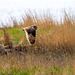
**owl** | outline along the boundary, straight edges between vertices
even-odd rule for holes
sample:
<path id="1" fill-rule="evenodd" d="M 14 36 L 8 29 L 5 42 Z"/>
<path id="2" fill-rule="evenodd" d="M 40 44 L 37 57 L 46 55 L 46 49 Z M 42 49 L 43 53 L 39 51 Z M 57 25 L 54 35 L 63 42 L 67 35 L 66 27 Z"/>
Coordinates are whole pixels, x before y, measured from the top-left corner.
<path id="1" fill-rule="evenodd" d="M 22 29 L 22 30 L 26 32 L 26 37 L 30 45 L 34 44 L 36 39 L 36 34 L 37 26 L 36 25 L 33 25 L 26 27 Z"/>

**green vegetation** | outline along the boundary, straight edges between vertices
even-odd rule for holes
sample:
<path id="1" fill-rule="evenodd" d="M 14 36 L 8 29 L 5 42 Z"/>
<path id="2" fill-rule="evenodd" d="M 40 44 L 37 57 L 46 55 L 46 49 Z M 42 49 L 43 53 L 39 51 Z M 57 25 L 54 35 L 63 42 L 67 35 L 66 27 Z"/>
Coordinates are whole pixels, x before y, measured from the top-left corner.
<path id="1" fill-rule="evenodd" d="M 74 75 L 74 71 L 72 67 L 67 67 L 66 69 L 62 68 L 61 68 L 58 66 L 53 66 L 52 68 L 46 69 L 42 71 L 42 69 L 39 70 L 36 68 L 29 70 L 20 70 L 22 69 L 17 70 L 14 68 L 9 69 L 8 71 L 4 70 L 1 71 L 0 75 L 34 75 L 38 74 L 39 75 L 39 74 L 42 75 L 40 74 L 47 75 L 63 75 L 64 70 L 67 70 L 65 71 L 66 75 Z M 41 71 L 40 72 L 40 70 L 41 70 Z"/>
<path id="2" fill-rule="evenodd" d="M 26 40 L 25 34 L 26 33 L 18 28 L 9 28 L 8 31 L 14 41 L 13 42 L 14 44 L 18 44 L 23 36 L 24 36 Z"/>

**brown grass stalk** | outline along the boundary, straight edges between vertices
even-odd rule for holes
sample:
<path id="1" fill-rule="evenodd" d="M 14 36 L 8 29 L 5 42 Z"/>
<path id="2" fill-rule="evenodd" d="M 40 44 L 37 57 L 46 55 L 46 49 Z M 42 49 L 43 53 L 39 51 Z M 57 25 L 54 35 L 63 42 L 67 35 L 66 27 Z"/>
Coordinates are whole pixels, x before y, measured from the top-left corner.
<path id="1" fill-rule="evenodd" d="M 4 36 L 4 46 L 9 46 L 10 49 L 12 46 L 11 38 L 8 32 L 8 31 L 7 27 L 5 27 L 3 28 Z"/>

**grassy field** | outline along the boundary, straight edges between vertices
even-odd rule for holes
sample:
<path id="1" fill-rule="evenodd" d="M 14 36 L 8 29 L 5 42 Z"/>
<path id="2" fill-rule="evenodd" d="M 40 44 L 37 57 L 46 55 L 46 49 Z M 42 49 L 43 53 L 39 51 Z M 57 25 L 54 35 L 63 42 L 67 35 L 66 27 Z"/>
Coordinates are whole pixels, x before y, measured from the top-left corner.
<path id="1" fill-rule="evenodd" d="M 3 75 L 75 75 L 75 42 L 75 22 L 74 16 L 67 15 L 67 13 L 65 13 L 64 17 L 63 22 L 57 23 L 59 22 L 54 21 L 50 15 L 50 13 L 45 14 L 39 18 L 37 15 L 37 13 L 36 12 L 34 17 L 32 14 L 26 14 L 26 19 L 24 19 L 24 23 L 20 23 L 20 25 L 18 25 L 15 21 L 13 27 L 5 27 L 2 29 L 0 29 L 0 74 Z M 31 25 L 37 25 L 38 29 L 37 30 L 36 37 L 36 41 L 34 45 L 30 46 L 26 38 L 25 33 L 25 32 L 21 30 L 24 27 L 29 26 Z M 11 45 L 11 47 L 7 48 L 4 47 L 9 45 Z"/>

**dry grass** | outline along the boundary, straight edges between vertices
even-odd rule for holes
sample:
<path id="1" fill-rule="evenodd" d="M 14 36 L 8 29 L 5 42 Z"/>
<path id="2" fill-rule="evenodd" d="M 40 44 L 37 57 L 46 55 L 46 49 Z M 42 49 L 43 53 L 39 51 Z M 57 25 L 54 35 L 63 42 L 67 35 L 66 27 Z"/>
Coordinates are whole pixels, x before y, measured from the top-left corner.
<path id="1" fill-rule="evenodd" d="M 75 24 L 74 20 L 75 20 L 72 16 L 68 15 L 65 13 L 63 22 L 57 23 L 59 22 L 55 22 L 52 18 L 51 15 L 46 14 L 40 18 L 39 19 L 36 13 L 34 17 L 32 14 L 26 14 L 26 19 L 24 19 L 24 23 L 21 23 L 19 27 L 16 23 L 14 23 L 14 27 L 12 28 L 11 27 L 12 32 L 12 34 L 9 30 L 5 29 L 3 29 L 4 33 L 4 45 L 10 45 L 11 43 L 10 33 L 11 34 L 13 35 L 12 36 L 15 40 L 15 38 L 19 40 L 16 48 L 15 46 L 11 51 L 12 53 L 9 52 L 9 55 L 4 55 L 0 56 L 0 62 L 1 60 L 0 65 L 1 63 L 0 67 L 0 70 L 4 69 L 9 71 L 10 68 L 14 68 L 18 70 L 20 70 L 18 69 L 24 70 L 26 69 L 30 71 L 32 75 L 33 75 L 34 72 L 31 71 L 36 68 L 36 75 L 68 75 L 68 73 L 72 73 L 70 74 L 73 75 L 75 74 L 74 69 L 75 71 L 75 64 L 74 64 L 75 62 L 73 58 L 75 58 L 75 28 Z M 37 25 L 38 29 L 37 30 L 36 37 L 36 41 L 34 45 L 32 46 L 28 45 L 27 40 L 26 42 L 25 33 L 21 31 L 18 30 L 20 29 L 27 26 L 32 25 L 34 25 L 32 24 Z M 15 36 L 13 33 L 16 33 Z M 12 42 L 15 41 L 14 39 Z M 4 60 L 1 59 L 5 58 L 4 59 Z M 12 29 L 14 28 L 14 30 Z M 15 32 L 13 31 L 15 30 Z M 9 33 L 7 32 L 9 31 Z"/>
<path id="2" fill-rule="evenodd" d="M 11 49 L 12 45 L 12 44 L 10 36 L 8 32 L 7 27 L 5 27 L 3 28 L 4 36 L 4 46 L 10 46 Z"/>
<path id="3" fill-rule="evenodd" d="M 51 16 L 50 13 L 46 14 L 43 14 L 45 15 L 40 18 L 42 19 L 38 18 L 37 13 L 36 13 L 34 17 L 32 14 L 26 14 L 26 19 L 24 19 L 24 23 L 21 23 L 19 27 L 17 24 L 17 23 L 14 22 L 14 28 L 15 30 L 15 25 L 16 27 L 21 29 L 21 28 L 31 25 L 35 25 L 33 24 L 37 25 L 38 29 L 36 35 L 37 33 L 36 41 L 35 45 L 39 46 L 46 47 L 50 50 L 50 49 L 54 51 L 55 49 L 55 51 L 59 51 L 59 49 L 62 53 L 62 51 L 66 51 L 72 53 L 75 51 L 75 46 L 74 48 L 75 42 L 75 25 L 74 18 L 72 16 L 68 15 L 65 13 L 63 22 L 61 22 L 59 23 L 54 21 Z M 3 29 L 4 33 L 4 45 L 7 44 L 11 44 L 10 41 L 10 36 L 5 28 Z M 18 31 L 15 32 L 17 32 L 14 38 L 14 40 L 16 36 L 17 37 L 19 37 L 18 39 L 19 41 L 18 40 L 19 44 L 23 43 L 21 44 L 25 44 L 26 40 L 25 39 L 27 38 L 24 38 L 25 36 L 22 37 L 23 34 L 19 36 L 19 35 L 17 36 Z"/>
<path id="4" fill-rule="evenodd" d="M 30 53 L 24 53 L 24 55 L 20 55 L 19 53 L 16 54 L 12 54 L 0 56 L 0 62 L 1 60 L 0 65 L 0 73 L 4 72 L 4 74 L 9 73 L 7 75 L 9 74 L 12 75 L 12 72 L 16 71 L 14 72 L 18 75 L 17 70 L 20 74 L 20 70 L 21 71 L 29 70 L 30 74 L 28 75 L 37 75 L 35 74 L 40 75 L 68 75 L 69 74 L 74 75 L 75 73 L 74 69 L 75 71 L 75 62 L 74 64 L 75 61 L 72 60 L 70 61 L 64 59 L 62 63 L 62 60 L 60 59 L 61 60 L 53 58 L 50 57 L 50 60 L 48 60 L 48 56 L 46 54 L 46 56 L 31 54 L 33 53 L 28 54 Z"/>

